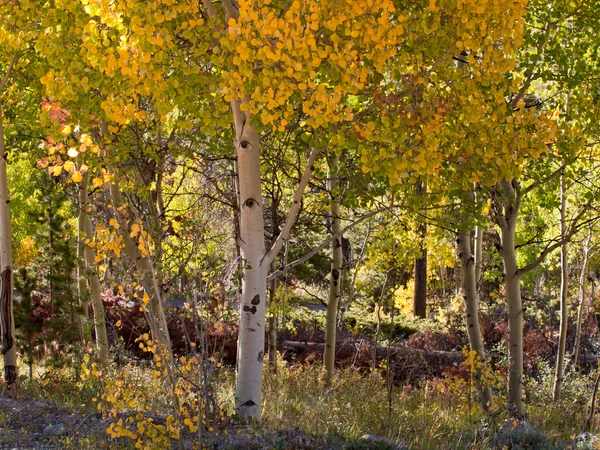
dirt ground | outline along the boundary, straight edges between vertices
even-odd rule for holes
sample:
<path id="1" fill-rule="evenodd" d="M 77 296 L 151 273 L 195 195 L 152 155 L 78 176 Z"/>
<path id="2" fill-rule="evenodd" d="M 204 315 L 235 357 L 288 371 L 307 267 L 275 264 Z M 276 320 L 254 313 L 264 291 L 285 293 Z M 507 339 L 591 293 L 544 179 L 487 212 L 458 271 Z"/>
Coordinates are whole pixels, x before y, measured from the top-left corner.
<path id="1" fill-rule="evenodd" d="M 52 402 L 41 400 L 32 400 L 25 397 L 8 396 L 4 395 L 0 399 L 0 449 L 56 449 L 68 447 L 72 444 L 76 448 L 85 448 L 76 445 L 79 438 L 94 435 L 102 436 L 107 426 L 107 422 L 98 414 L 81 414 L 56 405 Z"/>

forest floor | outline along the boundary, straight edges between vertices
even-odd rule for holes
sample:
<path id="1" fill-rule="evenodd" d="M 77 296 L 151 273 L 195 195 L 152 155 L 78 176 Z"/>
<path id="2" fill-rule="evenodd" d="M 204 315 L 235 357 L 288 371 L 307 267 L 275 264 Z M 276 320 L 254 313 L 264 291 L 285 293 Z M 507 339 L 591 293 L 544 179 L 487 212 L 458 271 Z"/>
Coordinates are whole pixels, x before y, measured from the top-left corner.
<path id="1" fill-rule="evenodd" d="M 9 396 L 5 394 L 0 399 L 0 449 L 56 449 L 69 447 L 71 443 L 75 444 L 83 438 L 87 440 L 94 436 L 100 436 L 105 432 L 108 422 L 102 419 L 101 415 L 95 413 L 89 414 L 80 413 L 60 406 L 50 401 L 29 399 L 25 396 Z"/>
<path id="2" fill-rule="evenodd" d="M 118 439 L 112 439 L 105 431 L 115 419 L 105 418 L 99 413 L 83 413 L 58 405 L 51 401 L 31 399 L 26 396 L 8 396 L 5 392 L 0 398 L 0 450 L 14 450 L 97 449 L 122 449 L 133 448 L 133 443 Z M 222 449 L 332 449 L 387 449 L 402 448 L 388 439 L 376 436 L 368 436 L 353 442 L 342 439 L 310 434 L 298 429 L 284 430 L 262 430 L 254 426 L 242 426 L 238 425 L 231 425 L 217 433 L 206 433 L 202 445 L 198 446 L 198 440 L 188 435 L 182 440 L 186 449 L 199 448 Z M 179 448 L 178 442 L 173 442 L 172 449 Z M 132 414 L 123 413 L 124 417 Z"/>

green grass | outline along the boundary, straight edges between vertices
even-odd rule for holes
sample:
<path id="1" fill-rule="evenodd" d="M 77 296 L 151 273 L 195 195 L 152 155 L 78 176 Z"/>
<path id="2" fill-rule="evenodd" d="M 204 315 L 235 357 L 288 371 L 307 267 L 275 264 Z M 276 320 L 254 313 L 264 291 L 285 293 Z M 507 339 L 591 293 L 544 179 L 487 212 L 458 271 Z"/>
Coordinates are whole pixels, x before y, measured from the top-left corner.
<path id="1" fill-rule="evenodd" d="M 360 440 L 364 434 L 383 436 L 406 443 L 407 448 L 417 450 L 450 449 L 495 449 L 494 433 L 508 418 L 504 410 L 503 392 L 496 392 L 496 410 L 490 415 L 484 415 L 475 400 L 475 393 L 468 383 L 451 380 L 425 380 L 416 385 L 388 386 L 385 371 L 362 372 L 351 367 L 338 370 L 330 387 L 325 386 L 321 366 L 315 365 L 285 367 L 282 362 L 276 375 L 265 368 L 263 406 L 263 422 L 259 425 L 243 426 L 233 418 L 225 420 L 230 431 L 236 427 L 252 442 L 253 436 L 277 448 L 298 448 L 279 442 L 281 430 L 300 430 L 313 440 L 312 448 L 368 448 Z M 591 375 L 571 374 L 565 378 L 563 400 L 557 403 L 550 402 L 552 385 L 551 366 L 540 364 L 540 379 L 526 381 L 528 395 L 526 406 L 529 418 L 552 446 L 539 448 L 565 448 L 565 443 L 582 431 L 587 415 L 593 380 Z M 101 380 L 79 381 L 77 370 L 64 368 L 45 371 L 38 367 L 34 379 L 23 383 L 21 388 L 31 398 L 45 398 L 72 408 L 93 411 L 96 407 L 92 399 L 102 395 Z M 114 367 L 103 377 L 130 382 L 133 397 L 154 410 L 161 409 L 168 415 L 169 396 L 167 384 L 153 376 L 151 366 L 131 362 L 119 368 Z M 214 374 L 214 392 L 220 409 L 226 418 L 234 413 L 234 370 L 222 366 Z M 128 445 L 121 440 L 111 448 L 124 448 Z M 189 401 L 191 392 L 181 392 L 182 399 Z M 598 424 L 594 423 L 592 432 L 598 432 Z M 521 448 L 515 443 L 511 448 Z M 523 448 L 538 448 L 530 445 Z"/>

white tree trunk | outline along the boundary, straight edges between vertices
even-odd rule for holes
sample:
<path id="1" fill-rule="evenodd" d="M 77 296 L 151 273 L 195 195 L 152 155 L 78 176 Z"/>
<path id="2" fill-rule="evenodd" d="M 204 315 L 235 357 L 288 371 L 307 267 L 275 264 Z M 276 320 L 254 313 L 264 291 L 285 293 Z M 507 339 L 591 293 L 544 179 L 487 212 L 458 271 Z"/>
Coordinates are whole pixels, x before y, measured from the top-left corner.
<path id="1" fill-rule="evenodd" d="M 235 146 L 237 158 L 240 199 L 240 233 L 241 255 L 243 264 L 242 291 L 240 306 L 240 322 L 238 340 L 236 391 L 236 409 L 241 416 L 247 418 L 259 419 L 261 414 L 261 395 L 264 353 L 265 325 L 266 282 L 268 262 L 264 261 L 265 245 L 262 192 L 261 188 L 260 165 L 259 134 L 250 124 L 250 117 L 240 109 L 240 102 L 233 100 L 232 105 L 236 133 Z"/>
<path id="2" fill-rule="evenodd" d="M 96 337 L 96 343 L 98 355 L 98 359 L 104 367 L 108 367 L 109 363 L 108 354 L 108 342 L 105 317 L 105 312 L 101 296 L 102 292 L 97 269 L 96 257 L 95 250 L 89 246 L 85 244 L 85 257 L 87 265 L 87 272 L 89 277 L 90 289 L 90 293 L 94 317 L 94 326 Z M 84 216 L 83 220 L 84 230 L 86 237 L 91 240 L 94 234 L 93 224 L 89 215 L 89 205 L 87 201 L 87 186 L 88 174 L 86 173 L 82 181 L 81 189 L 83 193 L 84 201 L 81 205 Z"/>
<path id="3" fill-rule="evenodd" d="M 564 361 L 566 350 L 566 342 L 568 323 L 568 262 L 566 234 L 566 210 L 567 206 L 566 197 L 566 189 L 565 185 L 564 174 L 562 174 L 560 181 L 560 199 L 561 203 L 560 212 L 560 226 L 561 238 L 563 242 L 561 246 L 561 275 L 560 298 L 560 315 L 559 338 L 556 364 L 553 391 L 553 399 L 555 402 L 559 400 L 561 387 L 564 374 Z"/>
<path id="4" fill-rule="evenodd" d="M 576 369 L 578 363 L 583 323 L 583 313 L 585 306 L 585 286 L 588 262 L 589 262 L 591 236 L 593 235 L 590 228 L 586 241 L 583 246 L 583 254 L 584 258 L 582 264 L 579 280 L 579 301 L 577 319 L 576 335 L 572 361 L 572 367 Z"/>
<path id="5" fill-rule="evenodd" d="M 501 196 L 505 198 L 495 207 L 502 210 L 497 218 L 497 222 L 500 228 L 501 248 L 499 249 L 504 265 L 505 286 L 507 299 L 509 334 L 508 350 L 509 358 L 508 391 L 508 408 L 510 412 L 520 417 L 525 416 L 522 400 L 523 388 L 522 384 L 523 372 L 523 312 L 520 285 L 521 274 L 517 264 L 515 242 L 516 227 L 520 204 L 520 195 L 518 182 L 514 179 L 512 182 L 506 181 L 501 182 L 502 191 Z"/>
<path id="6" fill-rule="evenodd" d="M 331 245 L 331 273 L 326 318 L 326 328 L 324 358 L 327 384 L 330 385 L 333 378 L 335 359 L 336 336 L 337 324 L 337 312 L 341 286 L 341 274 L 343 258 L 340 232 L 341 228 L 340 223 L 340 207 L 338 174 L 339 164 L 339 156 L 337 155 L 330 161 L 329 176 L 330 208 L 330 219 L 331 233 L 336 236 Z"/>
<path id="7" fill-rule="evenodd" d="M 483 265 L 483 238 L 484 228 L 480 225 L 475 227 L 474 240 L 474 263 L 475 279 L 478 293 L 480 289 L 481 280 Z"/>
<path id="8" fill-rule="evenodd" d="M 17 355 L 15 343 L 15 328 L 13 312 L 13 279 L 10 204 L 7 174 L 7 151 L 5 147 L 3 121 L 3 110 L 0 104 L 0 258 L 2 270 L 0 274 L 1 278 L 0 297 L 0 329 L 2 336 L 2 350 L 4 366 L 4 379 L 8 386 L 15 384 L 17 377 Z"/>
<path id="9" fill-rule="evenodd" d="M 470 239 L 471 239 L 470 233 L 466 231 L 459 231 L 457 234 L 457 241 L 458 251 L 463 273 L 463 295 L 465 306 L 465 314 L 467 330 L 471 349 L 476 352 L 482 364 L 481 368 L 477 368 L 475 375 L 476 384 L 480 394 L 480 400 L 482 407 L 485 412 L 489 411 L 492 405 L 493 399 L 491 389 L 489 385 L 482 384 L 481 377 L 486 369 L 485 353 L 479 323 L 479 296 L 477 291 L 476 274 L 474 259 L 471 253 Z"/>
<path id="10" fill-rule="evenodd" d="M 87 288 L 85 240 L 85 228 L 87 216 L 86 210 L 87 200 L 87 189 L 89 177 L 86 171 L 84 175 L 79 187 L 79 202 L 77 256 L 78 256 L 78 264 L 77 269 L 79 301 L 81 312 L 81 325 L 82 337 L 85 342 L 91 341 L 91 330 L 89 325 L 88 308 L 88 304 L 89 292 Z"/>

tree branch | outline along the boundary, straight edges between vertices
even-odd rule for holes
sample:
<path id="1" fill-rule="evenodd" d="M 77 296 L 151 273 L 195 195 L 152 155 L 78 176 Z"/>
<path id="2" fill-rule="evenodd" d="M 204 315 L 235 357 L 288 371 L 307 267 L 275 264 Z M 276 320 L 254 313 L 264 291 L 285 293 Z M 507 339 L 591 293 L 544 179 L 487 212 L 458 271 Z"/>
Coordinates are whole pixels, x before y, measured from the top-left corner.
<path id="1" fill-rule="evenodd" d="M 536 56 L 532 63 L 532 64 L 528 71 L 527 77 L 518 93 L 511 101 L 509 105 L 511 109 L 515 108 L 519 102 L 524 97 L 532 82 L 535 75 L 535 71 L 541 59 L 541 52 L 543 48 L 549 39 L 553 23 L 547 23 L 545 29 L 545 34 L 542 40 L 538 44 L 536 51 Z"/>
<path id="2" fill-rule="evenodd" d="M 311 251 L 302 257 L 284 266 L 268 275 L 267 281 L 270 281 L 274 278 L 282 274 L 286 271 L 306 262 L 332 242 L 335 239 L 342 235 L 347 231 L 353 228 L 365 220 L 380 213 L 391 210 L 396 205 L 391 205 L 371 212 L 351 223 L 342 229 L 339 234 L 334 234 L 323 241 Z"/>
<path id="3" fill-rule="evenodd" d="M 5 86 L 7 83 L 15 64 L 18 59 L 19 55 L 18 53 L 15 53 L 12 58 L 6 73 L 4 77 L 0 83 L 0 92 L 4 91 Z"/>
<path id="4" fill-rule="evenodd" d="M 540 185 L 548 182 L 555 178 L 563 172 L 565 168 L 565 164 L 563 164 L 546 178 L 536 181 L 526 187 L 521 191 L 522 197 L 526 196 L 527 194 Z"/>
<path id="5" fill-rule="evenodd" d="M 581 223 L 577 223 L 588 210 L 592 203 L 596 198 L 597 192 L 596 195 L 592 196 L 575 217 L 570 222 L 569 230 L 565 233 L 564 237 L 547 246 L 538 256 L 534 261 L 517 270 L 518 274 L 522 275 L 534 269 L 543 262 L 546 256 L 563 244 L 570 241 L 574 234 L 578 231 L 585 225 L 598 219 L 598 216 Z"/>
<path id="6" fill-rule="evenodd" d="M 292 228 L 296 220 L 300 207 L 303 194 L 314 169 L 314 164 L 319 151 L 317 148 L 313 148 L 309 156 L 305 170 L 294 195 L 292 204 L 286 218 L 284 226 L 282 230 L 269 251 L 264 255 L 263 260 L 269 266 L 281 249 L 284 243 L 289 237 Z"/>

